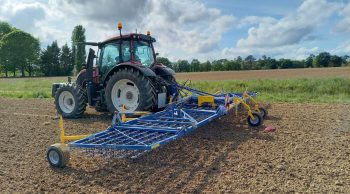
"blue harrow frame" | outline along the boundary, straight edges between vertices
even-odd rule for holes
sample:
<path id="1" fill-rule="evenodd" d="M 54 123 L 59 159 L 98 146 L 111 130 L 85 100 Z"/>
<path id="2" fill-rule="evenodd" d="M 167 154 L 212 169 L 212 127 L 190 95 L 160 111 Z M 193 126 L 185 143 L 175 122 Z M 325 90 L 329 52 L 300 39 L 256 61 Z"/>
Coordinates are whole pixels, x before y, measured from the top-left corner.
<path id="1" fill-rule="evenodd" d="M 162 111 L 137 118 L 126 122 L 122 122 L 121 113 L 116 113 L 113 118 L 111 126 L 104 131 L 93 134 L 86 137 L 69 143 L 64 145 L 55 146 L 51 146 L 48 151 L 47 155 L 50 165 L 56 167 L 64 167 L 67 163 L 64 157 L 68 151 L 64 151 L 66 147 L 84 150 L 89 153 L 103 155 L 114 155 L 119 158 L 128 157 L 136 157 L 144 153 L 157 148 L 181 137 L 191 132 L 197 128 L 207 124 L 212 121 L 227 114 L 230 109 L 239 105 L 235 103 L 235 98 L 243 98 L 243 93 L 211 94 L 177 84 L 178 88 L 190 91 L 194 95 L 182 99 L 170 104 Z M 198 101 L 199 96 L 211 96 L 216 105 L 205 103 L 199 106 Z M 51 152 L 58 152 L 56 159 Z M 262 117 L 255 115 L 259 120 L 261 124 Z M 251 96 L 255 96 L 257 93 L 250 93 Z M 227 106 L 227 102 L 231 106 Z M 49 156 L 52 156 L 51 161 Z"/>

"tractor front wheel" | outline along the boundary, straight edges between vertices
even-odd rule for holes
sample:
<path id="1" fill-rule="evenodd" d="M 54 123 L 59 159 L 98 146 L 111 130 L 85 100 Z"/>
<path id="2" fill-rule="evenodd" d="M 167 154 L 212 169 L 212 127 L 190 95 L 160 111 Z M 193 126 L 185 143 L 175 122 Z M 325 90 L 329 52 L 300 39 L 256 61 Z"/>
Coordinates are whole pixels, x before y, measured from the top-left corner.
<path id="1" fill-rule="evenodd" d="M 86 95 L 84 91 L 78 86 L 74 84 L 66 84 L 57 89 L 56 93 L 55 94 L 55 104 L 57 112 L 65 118 L 80 118 L 86 109 L 87 103 Z"/>
<path id="2" fill-rule="evenodd" d="M 111 76 L 107 83 L 105 91 L 105 98 L 107 107 L 110 112 L 116 112 L 114 111 L 122 112 L 122 107 L 124 104 L 125 111 L 131 112 L 136 111 L 148 111 L 152 110 L 155 106 L 156 98 L 156 93 L 151 85 L 151 81 L 138 71 L 138 70 L 131 68 L 124 68 L 120 69 Z"/>

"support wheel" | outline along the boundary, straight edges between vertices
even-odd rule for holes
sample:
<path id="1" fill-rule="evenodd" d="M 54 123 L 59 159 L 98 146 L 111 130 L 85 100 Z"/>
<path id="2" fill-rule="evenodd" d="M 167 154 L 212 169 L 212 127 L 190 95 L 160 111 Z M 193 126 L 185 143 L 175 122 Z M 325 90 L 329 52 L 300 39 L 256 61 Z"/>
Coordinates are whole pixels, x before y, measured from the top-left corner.
<path id="1" fill-rule="evenodd" d="M 130 112 L 137 111 L 148 111 L 152 110 L 155 106 L 156 98 L 156 93 L 152 84 L 150 80 L 137 70 L 133 68 L 124 68 L 120 69 L 111 76 L 107 83 L 105 93 L 105 97 L 106 103 L 108 110 L 112 113 L 116 111 L 121 112 L 122 110 L 122 105 L 124 105 L 126 111 Z"/>
<path id="2" fill-rule="evenodd" d="M 263 123 L 263 119 L 261 115 L 259 113 L 253 112 L 252 114 L 254 117 L 254 119 L 250 118 L 252 117 L 248 115 L 247 120 L 248 124 L 253 127 L 257 127 L 261 125 Z"/>
<path id="3" fill-rule="evenodd" d="M 268 116 L 268 112 L 267 109 L 266 109 L 263 107 L 259 107 L 260 114 L 263 119 L 264 119 Z"/>
<path id="4" fill-rule="evenodd" d="M 86 93 L 78 86 L 74 84 L 67 84 L 62 86 L 56 91 L 55 96 L 55 104 L 57 112 L 63 116 L 65 118 L 77 118 L 81 117 L 84 112 L 85 112 L 87 104 L 87 100 Z"/>
<path id="5" fill-rule="evenodd" d="M 50 146 L 47 151 L 47 159 L 50 165 L 51 166 L 55 168 L 61 168 L 65 167 L 68 163 L 70 158 L 69 150 L 67 146 L 65 144 L 57 143 Z"/>

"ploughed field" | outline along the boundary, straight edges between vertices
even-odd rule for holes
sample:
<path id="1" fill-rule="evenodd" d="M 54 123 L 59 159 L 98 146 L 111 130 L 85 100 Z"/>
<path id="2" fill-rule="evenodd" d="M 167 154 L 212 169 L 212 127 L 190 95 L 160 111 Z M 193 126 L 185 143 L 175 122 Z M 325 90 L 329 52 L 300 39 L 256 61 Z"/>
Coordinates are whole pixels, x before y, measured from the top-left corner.
<path id="1" fill-rule="evenodd" d="M 350 192 L 350 105 L 342 104 L 312 104 L 290 103 L 272 103 L 269 112 L 269 117 L 264 124 L 277 127 L 276 133 L 266 133 L 262 131 L 263 127 L 258 129 L 248 127 L 243 119 L 229 115 L 198 129 L 190 135 L 159 148 L 136 159 L 109 159 L 88 157 L 76 151 L 71 154 L 71 161 L 67 168 L 57 170 L 51 168 L 46 160 L 46 150 L 49 145 L 59 141 L 58 122 L 52 99 L 20 99 L 0 98 L 0 193 L 59 193 L 66 192 L 93 193 L 128 192 L 132 193 L 147 192 L 176 193 L 185 192 L 189 193 L 204 192 L 216 193 L 220 192 L 237 193 L 245 192 L 254 193 L 262 192 L 267 193 L 307 192 L 311 193 Z M 96 132 L 104 129 L 110 125 L 111 115 L 98 113 L 89 108 L 84 118 L 72 120 L 65 120 L 66 132 L 70 134 L 80 134 Z"/>

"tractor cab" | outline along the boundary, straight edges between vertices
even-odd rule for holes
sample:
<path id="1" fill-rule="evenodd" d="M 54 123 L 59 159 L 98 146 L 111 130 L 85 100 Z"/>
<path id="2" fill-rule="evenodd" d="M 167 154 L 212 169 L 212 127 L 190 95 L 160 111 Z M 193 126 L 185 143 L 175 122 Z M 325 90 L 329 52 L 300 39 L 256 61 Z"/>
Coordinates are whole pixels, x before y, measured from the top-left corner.
<path id="1" fill-rule="evenodd" d="M 130 34 L 119 36 L 108 39 L 102 43 L 98 43 L 99 50 L 99 54 L 97 62 L 97 67 L 101 75 L 102 80 L 104 80 L 110 71 L 114 69 L 117 64 L 132 65 L 141 66 L 145 67 L 150 68 L 155 64 L 156 60 L 156 54 L 154 51 L 153 44 L 156 40 L 149 35 L 133 33 Z"/>

